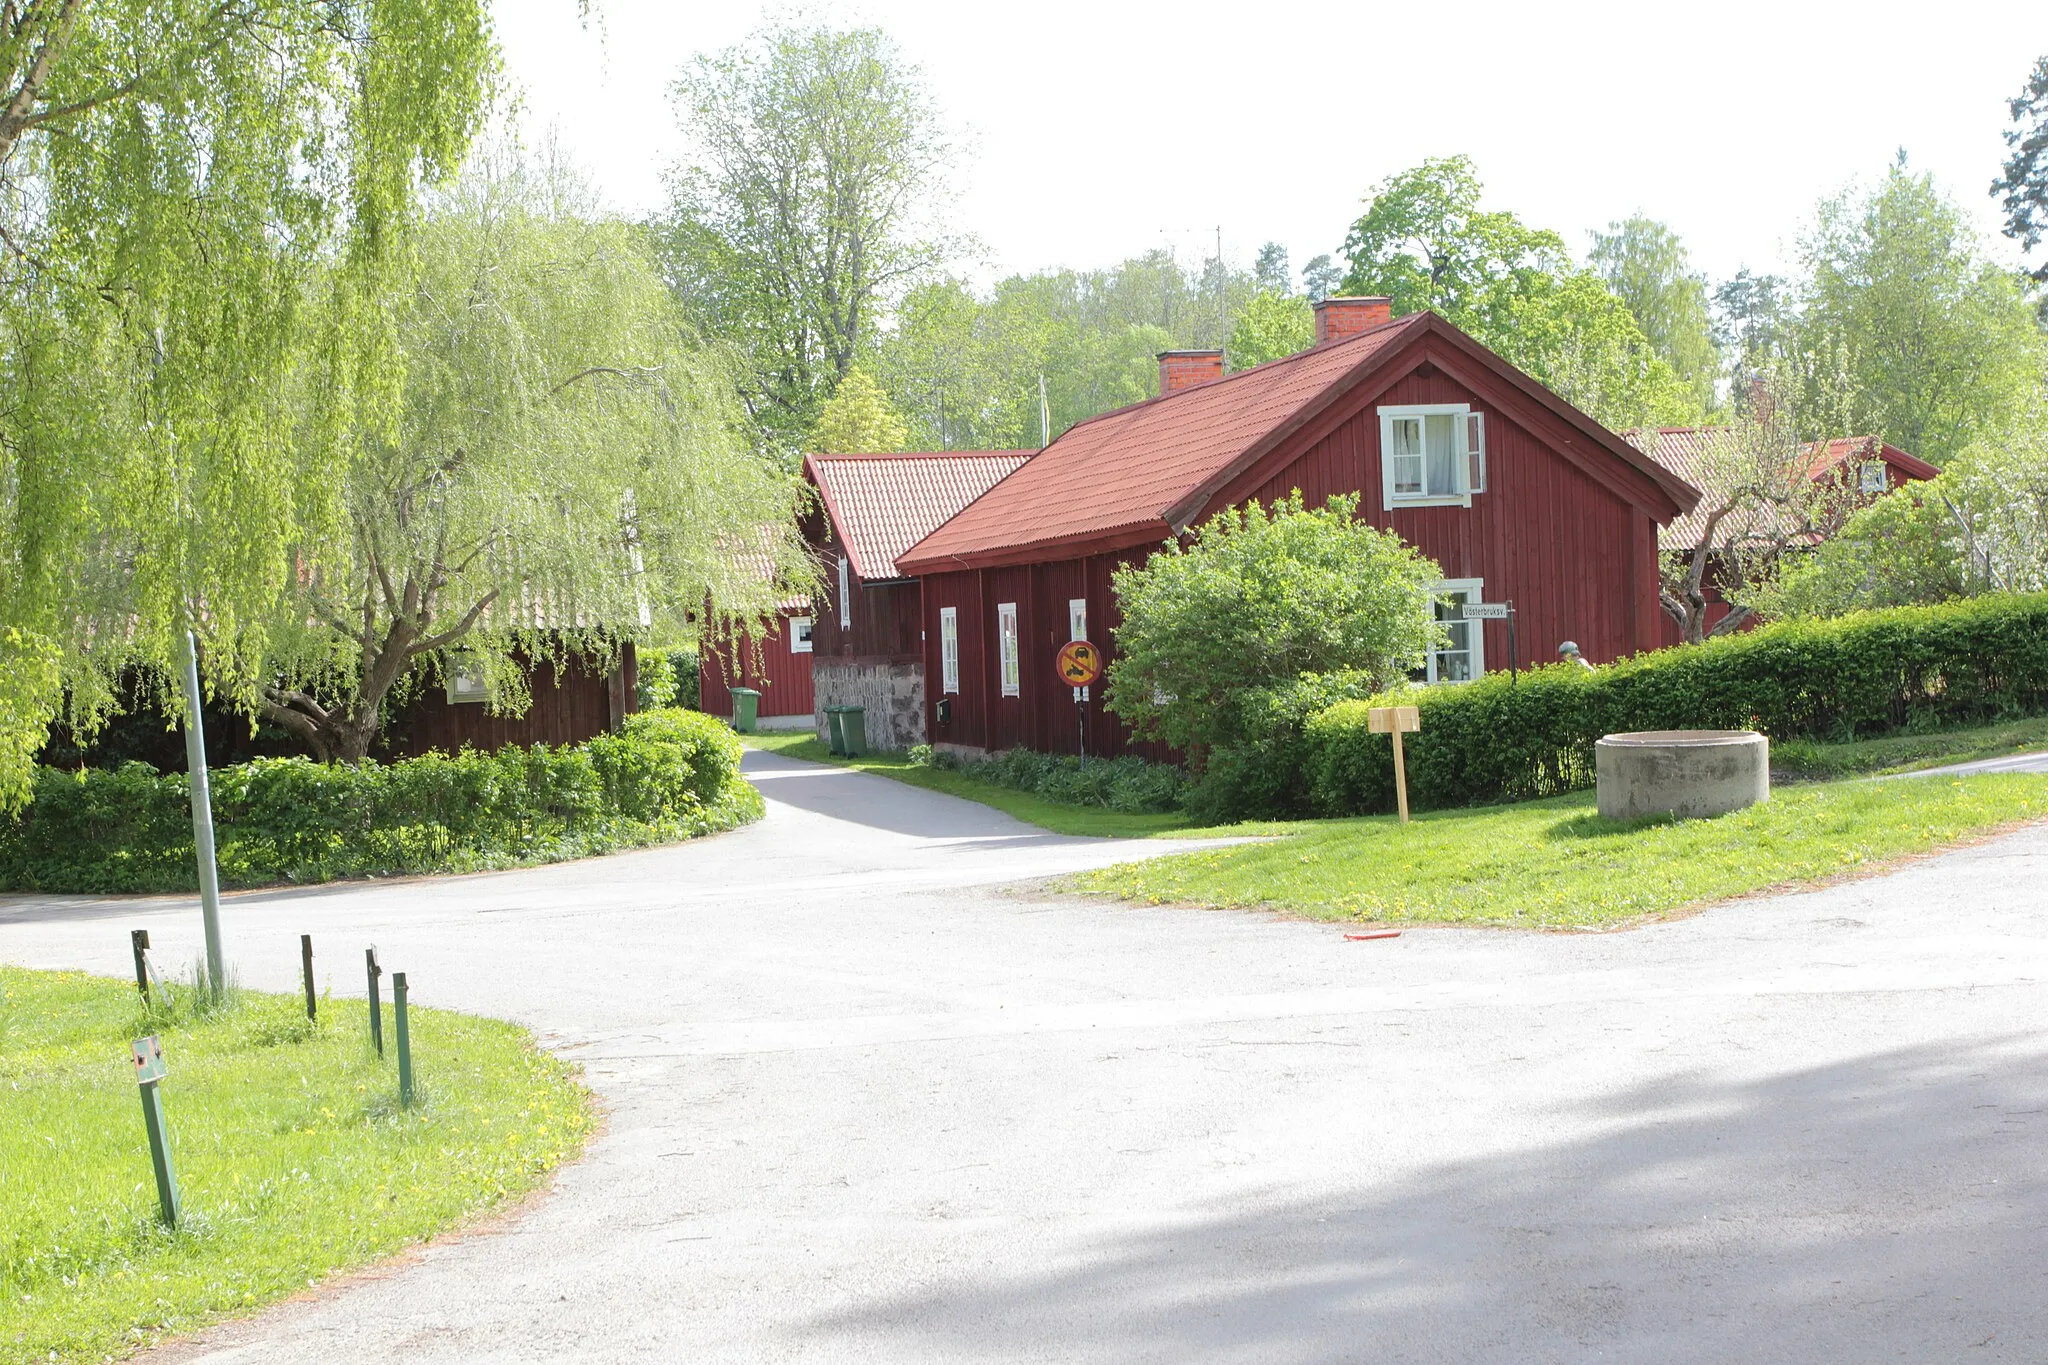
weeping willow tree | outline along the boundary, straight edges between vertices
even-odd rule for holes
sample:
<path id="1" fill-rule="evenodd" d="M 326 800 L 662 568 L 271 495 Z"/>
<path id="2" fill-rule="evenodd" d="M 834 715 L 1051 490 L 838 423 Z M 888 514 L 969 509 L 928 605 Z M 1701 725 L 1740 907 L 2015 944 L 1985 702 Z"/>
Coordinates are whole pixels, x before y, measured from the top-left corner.
<path id="1" fill-rule="evenodd" d="M 358 759 L 370 749 L 392 690 L 445 675 L 453 654 L 489 681 L 494 709 L 517 712 L 527 703 L 527 668 L 571 650 L 605 655 L 634 635 L 675 636 L 720 624 L 729 629 L 770 617 L 779 598 L 809 592 L 814 578 L 794 525 L 798 485 L 751 451 L 731 380 L 716 355 L 689 347 L 684 319 L 657 268 L 643 229 L 599 212 L 569 171 L 497 151 L 432 206 L 419 232 L 415 283 L 390 304 L 404 378 L 389 424 L 336 418 L 316 376 L 300 439 L 314 446 L 343 431 L 352 443 L 337 494 L 342 516 L 294 548 L 297 590 L 258 693 L 259 710 L 324 758 Z"/>
<path id="2" fill-rule="evenodd" d="M 398 396 L 395 333 L 378 303 L 408 271 L 407 242 L 422 188 L 453 173 L 486 106 L 495 61 L 483 0 L 0 0 L 0 805 L 23 799 L 30 760 L 65 698 L 84 722 L 108 705 L 111 680 L 133 667 L 162 676 L 188 628 L 200 634 L 211 679 L 248 697 L 279 645 L 280 602 L 297 579 L 297 549 L 344 524 L 340 493 L 353 452 L 344 432 L 390 424 Z M 323 428 L 303 418 L 308 374 L 321 373 Z"/>

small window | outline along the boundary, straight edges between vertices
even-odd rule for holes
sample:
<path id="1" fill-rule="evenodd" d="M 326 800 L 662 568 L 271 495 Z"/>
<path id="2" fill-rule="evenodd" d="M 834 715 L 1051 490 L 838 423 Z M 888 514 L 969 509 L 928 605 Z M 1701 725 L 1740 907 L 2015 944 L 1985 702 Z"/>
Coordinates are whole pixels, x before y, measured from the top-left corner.
<path id="1" fill-rule="evenodd" d="M 939 614 L 941 652 L 942 692 L 949 694 L 958 694 L 960 690 L 959 651 L 957 609 L 953 607 L 943 607 Z"/>
<path id="2" fill-rule="evenodd" d="M 1086 598 L 1069 600 L 1068 606 L 1069 610 L 1070 641 L 1088 640 L 1087 607 Z"/>
<path id="3" fill-rule="evenodd" d="M 1483 601 L 1483 579 L 1459 579 L 1439 583 L 1434 604 L 1435 619 L 1444 624 L 1445 638 L 1429 655 L 1424 676 L 1429 683 L 1468 682 L 1482 676 L 1485 670 L 1482 622 L 1464 620 L 1464 604 Z"/>
<path id="4" fill-rule="evenodd" d="M 1859 471 L 1860 491 L 1866 494 L 1881 494 L 1887 490 L 1889 483 L 1887 466 L 1883 460 L 1874 460 L 1862 463 Z"/>
<path id="5" fill-rule="evenodd" d="M 1005 696 L 1020 696 L 1021 690 L 1017 605 L 1013 603 L 1000 603 L 997 608 L 1001 694 Z"/>
<path id="6" fill-rule="evenodd" d="M 1462 404 L 1381 408 L 1384 506 L 1389 509 L 1400 504 L 1430 505 L 1469 504 L 1472 494 L 1485 491 L 1487 480 L 1484 416 Z"/>
<path id="7" fill-rule="evenodd" d="M 839 625 L 842 630 L 850 629 L 852 624 L 851 580 L 847 556 L 843 554 L 839 557 L 838 570 L 838 607 Z"/>
<path id="8" fill-rule="evenodd" d="M 808 653 L 813 652 L 812 634 L 814 623 L 814 618 L 807 616 L 790 617 L 790 649 L 793 654 Z"/>
<path id="9" fill-rule="evenodd" d="M 490 695 L 487 678 L 481 658 L 471 651 L 451 651 L 444 657 L 444 670 L 447 702 L 451 704 L 480 703 L 489 702 Z"/>

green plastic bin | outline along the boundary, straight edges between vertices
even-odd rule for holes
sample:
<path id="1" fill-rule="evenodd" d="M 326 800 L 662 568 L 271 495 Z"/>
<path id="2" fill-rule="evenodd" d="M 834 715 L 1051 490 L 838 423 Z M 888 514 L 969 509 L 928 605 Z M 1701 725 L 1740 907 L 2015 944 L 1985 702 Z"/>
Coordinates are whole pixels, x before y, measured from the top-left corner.
<path id="1" fill-rule="evenodd" d="M 837 755 L 851 757 L 865 756 L 868 752 L 865 730 L 865 714 L 863 706 L 847 706 L 826 707 L 832 744 L 831 752 Z"/>
<path id="2" fill-rule="evenodd" d="M 730 688 L 733 702 L 732 724 L 736 732 L 754 734 L 758 727 L 758 707 L 761 694 L 758 690 L 744 687 Z"/>
<path id="3" fill-rule="evenodd" d="M 836 756 L 844 754 L 843 730 L 841 714 L 844 708 L 835 706 L 826 706 L 824 712 L 826 721 L 828 752 Z"/>

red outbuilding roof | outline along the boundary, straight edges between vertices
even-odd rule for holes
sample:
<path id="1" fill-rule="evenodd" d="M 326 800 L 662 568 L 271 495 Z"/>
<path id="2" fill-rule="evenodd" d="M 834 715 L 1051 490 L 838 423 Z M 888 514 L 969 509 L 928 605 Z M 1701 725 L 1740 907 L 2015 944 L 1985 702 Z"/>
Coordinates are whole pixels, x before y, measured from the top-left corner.
<path id="1" fill-rule="evenodd" d="M 897 557 L 1026 463 L 1038 451 L 1001 451 L 851 454 L 812 454 L 805 458 L 805 473 L 818 488 L 840 543 L 846 547 L 854 572 L 866 582 L 898 578 Z"/>
<path id="2" fill-rule="evenodd" d="M 1630 439 L 1644 448 L 1662 466 L 1700 489 L 1711 491 L 1717 477 L 1708 456 L 1711 439 L 1727 427 L 1667 427 L 1653 430 L 1642 429 L 1628 433 Z M 1852 460 L 1881 459 L 1907 480 L 1928 480 L 1940 474 L 1936 467 L 1900 449 L 1869 436 L 1834 439 L 1804 447 L 1811 455 L 1810 477 L 1818 480 Z M 1711 500 L 1705 500 L 1661 530 L 1660 542 L 1665 549 L 1696 549 L 1712 509 Z"/>
<path id="3" fill-rule="evenodd" d="M 1387 362 L 1424 337 L 1439 337 L 1642 473 L 1670 500 L 1659 520 L 1692 506 L 1698 491 L 1443 320 L 1431 313 L 1418 313 L 1219 379 L 1200 383 L 1078 423 L 1004 481 L 897 558 L 903 572 L 919 574 L 1119 543 L 1132 545 L 1178 532 L 1198 516 L 1221 487 Z"/>

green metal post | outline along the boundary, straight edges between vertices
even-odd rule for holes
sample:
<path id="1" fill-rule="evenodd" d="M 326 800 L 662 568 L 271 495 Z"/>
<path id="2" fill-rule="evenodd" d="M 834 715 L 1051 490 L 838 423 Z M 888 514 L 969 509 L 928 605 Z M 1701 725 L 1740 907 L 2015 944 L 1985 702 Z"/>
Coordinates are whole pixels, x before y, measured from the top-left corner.
<path id="1" fill-rule="evenodd" d="M 301 934 L 302 972 L 303 976 L 306 1014 L 310 1022 L 316 1020 L 316 1001 L 314 980 L 312 940 L 310 934 Z"/>
<path id="2" fill-rule="evenodd" d="M 178 1227 L 181 1212 L 180 1201 L 167 1144 L 166 1130 L 157 1081 L 142 1082 L 139 1087 L 159 1197 L 161 1222 L 169 1229 Z"/>
<path id="3" fill-rule="evenodd" d="M 219 918 L 219 894 L 210 795 L 194 637 L 189 630 L 178 633 L 186 704 L 185 729 L 196 859 L 202 910 L 209 991 L 217 998 L 225 993 L 226 985 Z"/>
<path id="4" fill-rule="evenodd" d="M 368 987 L 369 1033 L 372 1044 L 380 1059 L 384 1053 L 379 980 L 383 971 L 378 962 L 375 946 L 366 949 L 366 964 Z"/>
<path id="5" fill-rule="evenodd" d="M 407 1005 L 407 978 L 404 972 L 393 973 L 394 1015 L 399 1074 L 399 1089 L 401 1108 L 409 1108 L 414 1100 L 414 1083 L 409 1044 Z"/>

